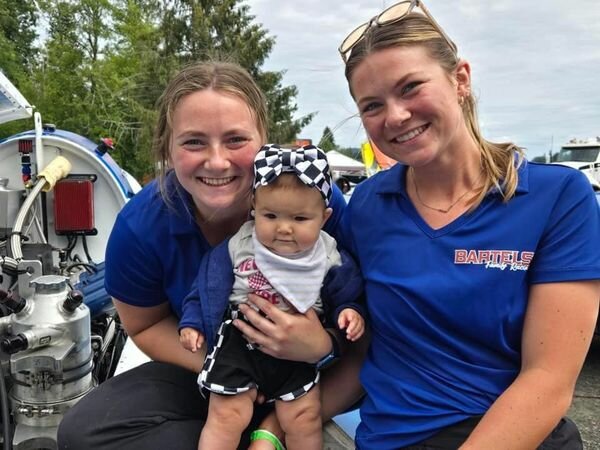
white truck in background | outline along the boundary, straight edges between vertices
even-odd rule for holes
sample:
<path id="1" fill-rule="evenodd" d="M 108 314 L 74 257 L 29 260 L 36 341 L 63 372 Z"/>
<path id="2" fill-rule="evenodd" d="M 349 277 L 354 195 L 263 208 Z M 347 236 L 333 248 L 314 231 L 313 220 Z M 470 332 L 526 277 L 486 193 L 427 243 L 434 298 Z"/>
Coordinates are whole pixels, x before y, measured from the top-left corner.
<path id="1" fill-rule="evenodd" d="M 587 139 L 572 139 L 561 147 L 560 151 L 552 156 L 552 162 L 557 163 L 575 168 L 581 171 L 586 175 L 596 192 L 600 192 L 600 135 L 599 137 Z"/>

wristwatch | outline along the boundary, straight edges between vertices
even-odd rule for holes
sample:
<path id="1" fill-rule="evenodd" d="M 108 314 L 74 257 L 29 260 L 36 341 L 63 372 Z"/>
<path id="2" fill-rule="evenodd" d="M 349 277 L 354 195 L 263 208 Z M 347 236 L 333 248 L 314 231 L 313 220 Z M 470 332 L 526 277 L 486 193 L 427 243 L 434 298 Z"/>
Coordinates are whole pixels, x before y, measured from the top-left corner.
<path id="1" fill-rule="evenodd" d="M 331 340 L 332 348 L 330 352 L 324 356 L 318 361 L 317 361 L 315 365 L 317 370 L 321 370 L 328 367 L 338 359 L 341 355 L 340 348 L 337 339 L 332 331 L 325 330 L 328 334 Z"/>

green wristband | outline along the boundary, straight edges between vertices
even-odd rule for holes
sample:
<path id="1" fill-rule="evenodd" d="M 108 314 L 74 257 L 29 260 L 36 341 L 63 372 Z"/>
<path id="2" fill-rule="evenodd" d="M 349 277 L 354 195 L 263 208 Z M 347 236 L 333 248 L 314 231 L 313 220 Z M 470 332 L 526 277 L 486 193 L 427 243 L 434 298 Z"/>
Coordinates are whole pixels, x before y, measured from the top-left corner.
<path id="1" fill-rule="evenodd" d="M 285 450 L 285 448 L 277 436 L 271 432 L 263 429 L 259 429 L 252 432 L 250 438 L 251 442 L 262 439 L 269 441 L 275 448 L 275 450 Z"/>

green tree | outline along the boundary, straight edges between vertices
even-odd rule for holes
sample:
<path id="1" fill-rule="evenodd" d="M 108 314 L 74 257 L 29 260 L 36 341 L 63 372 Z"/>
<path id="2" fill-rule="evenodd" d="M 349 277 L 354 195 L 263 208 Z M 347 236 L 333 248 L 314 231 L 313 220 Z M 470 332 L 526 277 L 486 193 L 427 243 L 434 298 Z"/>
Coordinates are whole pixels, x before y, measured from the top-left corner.
<path id="1" fill-rule="evenodd" d="M 330 128 L 326 126 L 323 132 L 323 134 L 319 142 L 319 146 L 326 152 L 337 149 L 338 148 L 335 142 L 334 138 L 333 133 Z"/>
<path id="2" fill-rule="evenodd" d="M 101 83 L 97 86 L 103 102 L 98 108 L 98 120 L 105 130 L 107 135 L 115 139 L 116 148 L 112 156 L 127 170 L 141 180 L 153 174 L 151 153 L 152 131 L 156 116 L 155 104 L 174 69 L 178 67 L 177 58 L 173 55 L 165 55 L 161 49 L 163 40 L 161 31 L 158 25 L 161 12 L 161 2 L 153 0 L 118 0 L 113 3 L 113 12 L 114 33 L 118 38 L 113 40 L 107 50 L 103 65 L 99 67 Z"/>
<path id="3" fill-rule="evenodd" d="M 237 62 L 247 69 L 255 79 L 268 98 L 269 114 L 269 140 L 275 142 L 290 142 L 311 121 L 313 114 L 296 119 L 297 106 L 294 100 L 298 93 L 296 86 L 282 86 L 283 72 L 262 71 L 261 67 L 274 45 L 274 39 L 267 36 L 267 31 L 255 23 L 248 6 L 237 0 L 182 0 L 170 2 L 121 0 L 115 3 L 115 30 L 120 39 L 114 46 L 110 62 L 110 70 L 118 74 L 119 86 L 113 86 L 117 102 L 123 106 L 127 102 L 128 108 L 119 107 L 103 120 L 108 123 L 117 141 L 117 159 L 124 162 L 124 167 L 138 175 L 139 169 L 128 167 L 127 162 L 136 161 L 139 166 L 150 160 L 151 130 L 148 124 L 153 122 L 155 103 L 171 75 L 181 67 L 193 61 L 212 59 L 221 59 Z M 131 157 L 129 148 L 136 148 L 136 158 Z"/>
<path id="4" fill-rule="evenodd" d="M 0 0 L 0 68 L 16 87 L 25 93 L 32 91 L 30 76 L 35 65 L 38 52 L 35 42 L 38 19 L 34 0 Z M 31 126 L 31 121 L 21 120 L 0 126 L 0 137 L 4 137 Z"/>
<path id="5" fill-rule="evenodd" d="M 282 85 L 283 72 L 263 71 L 261 67 L 273 48 L 274 40 L 250 13 L 249 7 L 241 0 L 81 0 L 0 0 L 0 21 L 7 20 L 11 30 L 21 23 L 10 18 L 22 16 L 11 12 L 22 5 L 23 12 L 35 11 L 34 2 L 38 4 L 48 28 L 41 34 L 45 39 L 38 53 L 29 51 L 26 42 L 33 43 L 29 35 L 23 34 L 23 45 L 15 46 L 6 35 L 0 34 L 0 54 L 3 68 L 14 59 L 16 68 L 26 69 L 25 60 L 31 64 L 31 72 L 18 87 L 42 114 L 44 120 L 97 141 L 101 137 L 112 137 L 117 142 L 113 157 L 139 180 L 153 172 L 150 154 L 156 102 L 170 77 L 186 63 L 213 58 L 238 62 L 248 70 L 267 95 L 269 108 L 269 140 L 289 143 L 311 121 L 313 114 L 297 118 L 296 87 Z M 20 30 L 35 30 L 35 26 L 26 26 Z"/>
<path id="6" fill-rule="evenodd" d="M 164 9 L 161 24 L 164 40 L 165 53 L 177 55 L 182 63 L 210 58 L 226 59 L 237 62 L 248 70 L 265 93 L 269 102 L 269 140 L 275 142 L 289 142 L 296 138 L 297 134 L 313 119 L 313 113 L 297 119 L 293 118 L 298 109 L 294 99 L 298 94 L 296 86 L 282 86 L 283 72 L 262 71 L 261 67 L 271 51 L 275 41 L 260 24 L 254 22 L 255 17 L 250 14 L 250 7 L 239 0 L 180 0 L 167 4 Z"/>
<path id="7" fill-rule="evenodd" d="M 35 61 L 37 50 L 34 43 L 37 36 L 36 30 L 38 17 L 34 0 L 0 0 L 0 45 L 2 60 L 2 70 L 13 82 L 25 72 L 29 72 Z"/>
<path id="8" fill-rule="evenodd" d="M 31 94 L 29 99 L 42 114 L 43 121 L 55 123 L 62 128 L 91 137 L 90 124 L 93 122 L 89 115 L 90 88 L 88 74 L 89 61 L 86 61 L 86 54 L 79 30 L 78 5 L 71 2 L 59 1 L 49 1 L 45 6 L 51 5 L 51 13 L 46 16 L 49 26 L 47 32 L 48 36 L 38 66 L 33 74 L 34 83 L 37 88 Z"/>
<path id="9" fill-rule="evenodd" d="M 149 157 L 150 131 L 154 117 L 152 109 L 158 94 L 146 88 L 154 83 L 139 81 L 152 77 L 147 74 L 147 67 L 160 67 L 145 52 L 137 53 L 140 49 L 139 43 L 149 27 L 143 21 L 156 10 L 139 1 L 82 0 L 78 2 L 59 0 L 46 0 L 44 5 L 49 26 L 43 57 L 36 73 L 36 83 L 40 88 L 31 97 L 42 113 L 45 122 L 52 122 L 63 128 L 86 136 L 97 142 L 102 136 L 116 139 L 117 149 L 113 155 L 125 169 L 141 179 L 144 175 L 152 172 L 152 164 Z M 153 45 L 158 46 L 159 40 L 154 38 Z M 140 104 L 149 94 L 153 97 Z"/>

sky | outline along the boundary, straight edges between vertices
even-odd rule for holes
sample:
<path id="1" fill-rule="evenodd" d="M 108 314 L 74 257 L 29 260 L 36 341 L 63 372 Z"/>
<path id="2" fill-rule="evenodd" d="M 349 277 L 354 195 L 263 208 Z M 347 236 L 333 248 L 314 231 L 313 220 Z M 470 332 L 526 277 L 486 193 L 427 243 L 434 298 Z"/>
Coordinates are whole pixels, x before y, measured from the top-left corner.
<path id="1" fill-rule="evenodd" d="M 524 148 L 529 158 L 560 150 L 561 145 L 573 138 L 589 138 L 600 136 L 600 2 L 596 0 L 578 0 L 574 2 L 551 0 L 426 0 L 427 8 L 458 46 L 460 56 L 471 63 L 473 92 L 478 100 L 480 121 L 485 137 L 490 140 L 503 141 L 510 140 Z M 316 111 L 316 117 L 298 136 L 319 141 L 326 126 L 333 129 L 336 144 L 343 147 L 358 147 L 366 138 L 343 74 L 343 63 L 337 51 L 339 44 L 350 31 L 395 2 L 375 0 L 246 0 L 252 14 L 277 41 L 263 68 L 267 70 L 286 71 L 283 81 L 285 85 L 295 84 L 300 92 L 297 97 L 298 117 Z"/>

